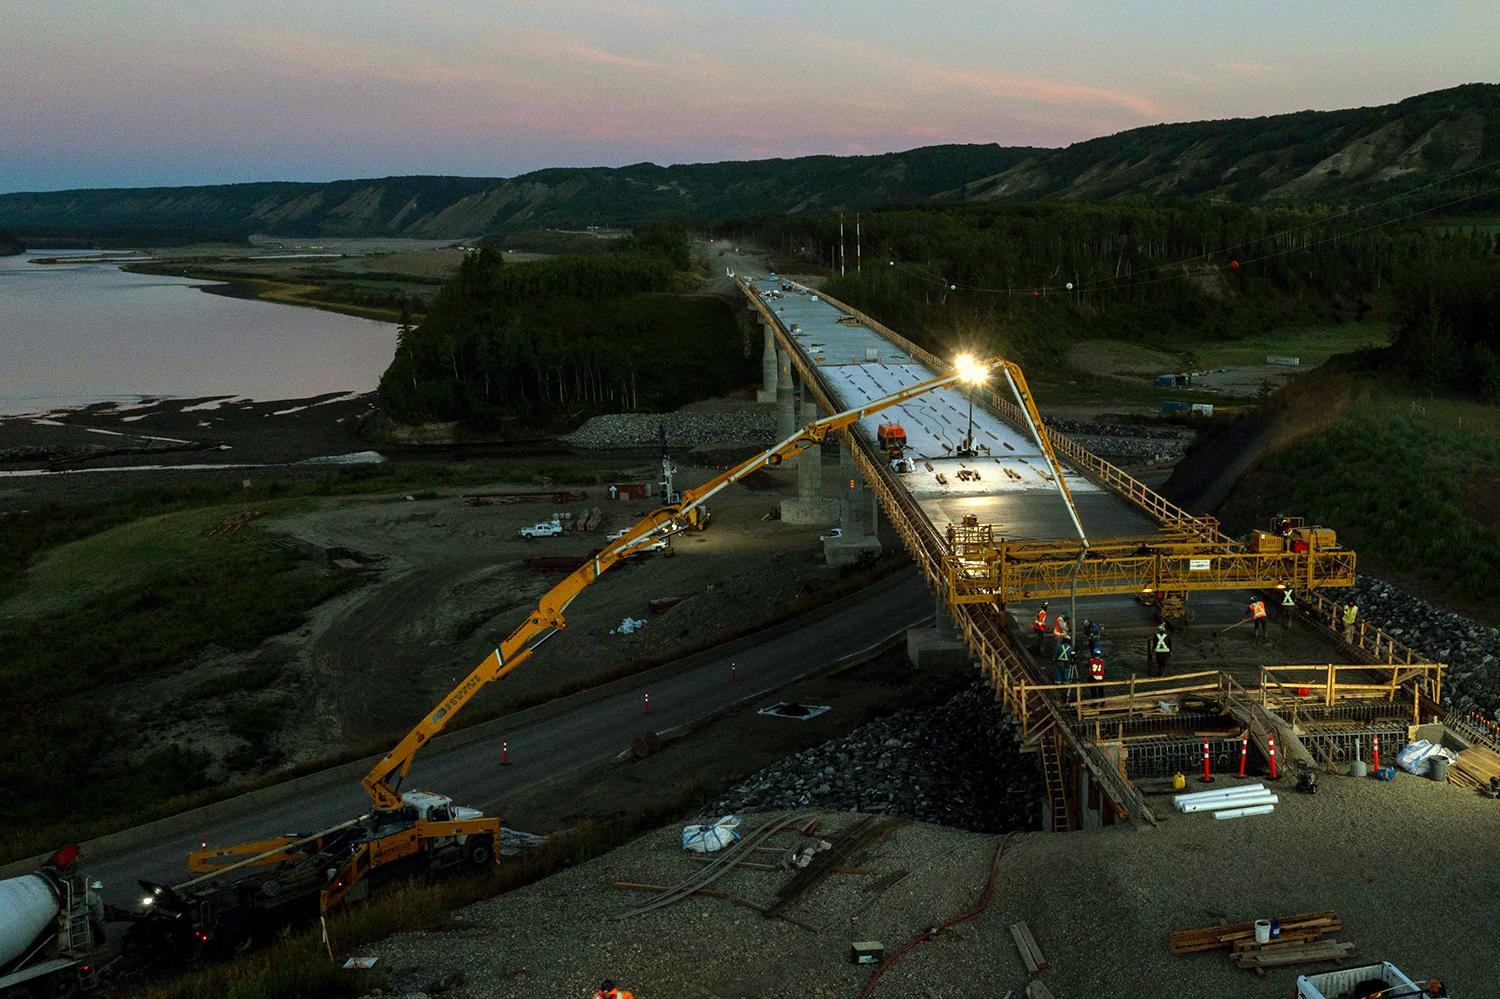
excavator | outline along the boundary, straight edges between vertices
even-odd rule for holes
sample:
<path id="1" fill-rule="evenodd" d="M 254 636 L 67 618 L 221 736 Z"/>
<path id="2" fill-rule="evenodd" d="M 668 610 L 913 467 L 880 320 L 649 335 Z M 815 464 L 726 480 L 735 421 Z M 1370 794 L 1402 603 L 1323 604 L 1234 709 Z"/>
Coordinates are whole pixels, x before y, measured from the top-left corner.
<path id="1" fill-rule="evenodd" d="M 1000 357 L 979 360 L 966 357 L 955 371 L 931 378 L 852 409 L 813 422 L 777 444 L 665 502 L 547 591 L 527 618 L 434 707 L 361 779 L 372 805 L 370 812 L 314 834 L 284 836 L 224 847 L 204 848 L 188 855 L 188 869 L 201 876 L 173 887 L 142 882 L 148 916 L 139 930 L 157 935 L 167 948 L 186 953 L 214 945 L 233 954 L 267 930 L 307 922 L 365 894 L 376 875 L 428 873 L 465 864 L 479 868 L 495 861 L 500 841 L 500 821 L 434 793 L 401 789 L 418 753 L 485 687 L 502 679 L 526 661 L 542 643 L 566 627 L 565 613 L 573 601 L 615 564 L 645 550 L 663 534 L 699 524 L 708 499 L 760 469 L 779 465 L 859 420 L 955 382 L 982 380 L 993 367 L 1007 371 L 1011 363 Z M 223 875 L 254 868 L 231 882 Z M 1062 473 L 1048 449 L 1059 483 Z"/>

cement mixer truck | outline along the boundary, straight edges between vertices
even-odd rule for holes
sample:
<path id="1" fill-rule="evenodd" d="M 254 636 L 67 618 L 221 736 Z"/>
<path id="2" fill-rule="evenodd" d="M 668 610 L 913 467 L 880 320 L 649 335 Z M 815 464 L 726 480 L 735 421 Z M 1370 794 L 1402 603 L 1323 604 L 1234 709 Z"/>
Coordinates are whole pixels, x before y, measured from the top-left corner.
<path id="1" fill-rule="evenodd" d="M 70 845 L 52 856 L 37 872 L 0 881 L 0 997 L 7 999 L 39 999 L 44 996 L 69 996 L 96 985 L 96 946 L 103 942 L 104 908 L 96 892 L 99 884 L 89 884 L 77 869 L 78 848 Z"/>

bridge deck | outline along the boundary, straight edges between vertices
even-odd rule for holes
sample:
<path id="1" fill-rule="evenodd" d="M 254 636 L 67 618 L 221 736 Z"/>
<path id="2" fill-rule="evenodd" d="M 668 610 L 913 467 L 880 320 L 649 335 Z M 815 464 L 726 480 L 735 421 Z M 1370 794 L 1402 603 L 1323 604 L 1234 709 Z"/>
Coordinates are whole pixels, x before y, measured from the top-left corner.
<path id="1" fill-rule="evenodd" d="M 1048 462 L 1029 435 L 977 401 L 973 408 L 974 438 L 982 453 L 969 459 L 952 456 L 968 430 L 969 402 L 964 389 L 948 386 L 859 422 L 860 431 L 873 443 L 879 423 L 901 423 L 918 470 L 902 477 L 902 483 L 934 525 L 942 527 L 972 514 L 1009 536 L 1037 539 L 1074 537 L 1073 527 L 1059 496 Z M 766 303 L 786 327 L 805 361 L 815 364 L 839 404 L 851 409 L 939 374 L 872 329 L 839 321 L 847 314 L 817 294 L 784 291 L 781 298 Z M 1065 468 L 1066 480 L 1089 536 L 1141 535 L 1153 532 L 1157 526 L 1142 512 L 1073 469 Z M 763 279 L 751 283 L 763 292 L 780 289 L 781 282 Z M 978 480 L 959 479 L 958 471 L 977 472 Z"/>

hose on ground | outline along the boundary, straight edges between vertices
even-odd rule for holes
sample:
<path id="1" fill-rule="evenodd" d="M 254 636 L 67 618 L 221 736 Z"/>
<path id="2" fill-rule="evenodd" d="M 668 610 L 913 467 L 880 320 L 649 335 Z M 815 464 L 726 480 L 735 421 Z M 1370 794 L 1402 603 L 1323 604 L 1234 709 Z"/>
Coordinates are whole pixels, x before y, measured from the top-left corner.
<path id="1" fill-rule="evenodd" d="M 991 903 L 1002 856 L 1009 844 L 1018 833 L 1012 832 L 1000 839 L 996 846 L 983 892 L 975 909 L 952 918 L 936 926 L 923 931 L 895 950 L 877 967 L 859 995 L 859 999 L 869 999 L 882 976 L 890 967 L 921 943 L 934 939 L 944 931 L 981 915 L 988 909 Z"/>

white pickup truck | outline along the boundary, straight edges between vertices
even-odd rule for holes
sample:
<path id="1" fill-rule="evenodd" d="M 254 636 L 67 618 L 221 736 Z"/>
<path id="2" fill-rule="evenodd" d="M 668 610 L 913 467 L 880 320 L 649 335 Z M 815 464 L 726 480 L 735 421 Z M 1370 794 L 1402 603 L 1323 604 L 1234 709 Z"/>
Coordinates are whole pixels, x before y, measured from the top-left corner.
<path id="1" fill-rule="evenodd" d="M 1377 964 L 1348 968 L 1312 975 L 1300 975 L 1296 981 L 1296 999 L 1436 999 L 1448 996 L 1446 989 L 1437 981 L 1416 983 L 1388 961 Z"/>
<path id="2" fill-rule="evenodd" d="M 559 536 L 564 533 L 564 528 L 560 521 L 555 519 L 547 522 L 540 522 L 534 525 L 520 529 L 519 534 L 522 538 L 532 539 L 537 538 Z"/>

